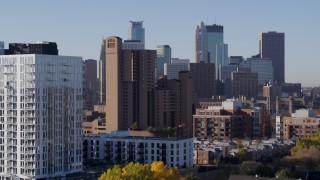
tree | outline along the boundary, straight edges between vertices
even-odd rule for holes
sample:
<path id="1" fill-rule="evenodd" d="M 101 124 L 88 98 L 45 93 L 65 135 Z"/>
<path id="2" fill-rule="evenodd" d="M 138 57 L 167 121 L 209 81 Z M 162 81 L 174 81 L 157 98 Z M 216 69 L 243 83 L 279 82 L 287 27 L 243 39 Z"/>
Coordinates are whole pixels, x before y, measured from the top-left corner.
<path id="1" fill-rule="evenodd" d="M 291 178 L 292 176 L 292 174 L 290 170 L 286 168 L 284 169 L 279 170 L 275 173 L 276 177 L 281 178 Z"/>
<path id="2" fill-rule="evenodd" d="M 168 180 L 177 180 L 181 178 L 179 171 L 175 168 L 169 168 L 168 170 L 162 161 L 158 162 L 152 162 L 151 166 L 147 164 L 143 165 L 139 163 L 135 163 L 131 162 L 122 168 L 118 165 L 116 165 L 111 169 L 107 169 L 107 171 L 102 174 L 99 178 L 99 180 Z"/>
<path id="3" fill-rule="evenodd" d="M 247 161 L 247 150 L 242 148 L 240 150 L 239 148 L 238 154 L 237 152 L 236 156 L 240 161 L 241 162 L 245 161 L 246 159 Z"/>
<path id="4" fill-rule="evenodd" d="M 130 125 L 130 129 L 133 130 L 137 130 L 138 129 L 138 125 L 136 120 L 134 123 Z"/>
<path id="5" fill-rule="evenodd" d="M 274 177 L 274 171 L 268 166 L 264 165 L 260 165 L 256 170 L 255 174 L 259 175 L 259 177 Z"/>
<path id="6" fill-rule="evenodd" d="M 257 168 L 262 164 L 254 161 L 245 161 L 241 164 L 240 169 L 240 173 L 244 175 L 255 175 L 256 173 Z"/>
<path id="7" fill-rule="evenodd" d="M 320 132 L 319 130 L 316 134 L 299 141 L 297 143 L 291 150 L 291 156 L 287 157 L 288 160 L 294 161 L 297 166 L 297 167 L 304 168 L 312 170 L 320 170 Z"/>

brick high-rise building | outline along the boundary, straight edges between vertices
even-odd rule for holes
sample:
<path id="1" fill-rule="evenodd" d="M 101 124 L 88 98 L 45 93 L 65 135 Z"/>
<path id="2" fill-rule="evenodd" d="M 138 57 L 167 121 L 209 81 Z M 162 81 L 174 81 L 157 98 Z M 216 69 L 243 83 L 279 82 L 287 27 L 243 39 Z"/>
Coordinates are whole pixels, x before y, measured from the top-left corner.
<path id="1" fill-rule="evenodd" d="M 238 97 L 243 96 L 247 98 L 252 98 L 257 96 L 258 82 L 258 75 L 257 73 L 253 73 L 248 70 L 242 69 L 244 70 L 239 70 L 238 68 L 238 71 L 236 71 L 232 72 L 231 78 L 232 82 L 232 89 L 233 97 Z"/>
<path id="2" fill-rule="evenodd" d="M 156 58 L 156 50 L 122 50 L 122 39 L 118 37 L 108 37 L 106 40 L 106 85 L 106 127 L 108 132 L 119 130 L 127 130 L 132 124 L 137 123 L 139 129 L 145 129 L 149 126 L 150 106 L 150 93 L 154 87 L 155 68 Z"/>
<path id="3" fill-rule="evenodd" d="M 276 83 L 276 84 L 280 84 L 280 85 L 285 82 L 285 34 L 283 33 L 279 33 L 272 31 L 273 32 L 261 33 L 260 36 L 260 57 L 263 58 L 270 58 L 272 61 L 272 65 L 274 69 L 274 79 Z"/>
<path id="4" fill-rule="evenodd" d="M 215 72 L 215 64 L 210 63 L 206 63 L 202 61 L 199 63 L 190 63 L 190 71 L 193 82 L 194 91 L 196 99 L 197 98 L 210 98 L 213 96 L 214 92 Z"/>

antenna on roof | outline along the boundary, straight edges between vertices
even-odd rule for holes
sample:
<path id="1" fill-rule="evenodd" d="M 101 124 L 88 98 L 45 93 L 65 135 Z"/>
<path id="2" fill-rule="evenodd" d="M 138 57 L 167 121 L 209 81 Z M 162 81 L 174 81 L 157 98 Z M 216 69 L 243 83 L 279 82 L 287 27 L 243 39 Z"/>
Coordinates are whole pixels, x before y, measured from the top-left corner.
<path id="1" fill-rule="evenodd" d="M 209 24 L 208 17 L 207 15 L 207 24 Z"/>

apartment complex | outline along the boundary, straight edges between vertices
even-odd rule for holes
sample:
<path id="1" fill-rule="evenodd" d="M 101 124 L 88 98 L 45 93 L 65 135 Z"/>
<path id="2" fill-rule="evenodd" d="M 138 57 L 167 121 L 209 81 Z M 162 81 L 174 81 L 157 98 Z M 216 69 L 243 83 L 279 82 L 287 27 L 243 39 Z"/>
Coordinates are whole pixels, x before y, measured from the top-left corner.
<path id="1" fill-rule="evenodd" d="M 106 40 L 106 84 L 109 84 L 106 87 L 106 124 L 107 132 L 118 130 L 127 130 L 132 124 L 137 123 L 139 129 L 147 129 L 149 125 L 148 119 L 150 116 L 150 93 L 154 87 L 155 77 L 156 50 L 122 50 L 122 39 L 118 37 L 108 37 Z"/>
<path id="2" fill-rule="evenodd" d="M 193 138 L 179 138 L 161 137 L 163 138 L 155 137 L 143 137 L 129 136 L 129 133 L 126 131 L 119 131 L 117 132 L 113 132 L 110 134 L 104 134 L 93 136 L 85 136 L 84 141 L 84 159 L 87 160 L 94 159 L 99 160 L 103 160 L 109 162 L 113 164 L 127 164 L 130 162 L 139 162 L 143 164 L 150 164 L 155 161 L 162 161 L 169 167 L 193 167 Z"/>
<path id="3" fill-rule="evenodd" d="M 180 72 L 179 75 L 180 75 L 179 80 L 175 79 L 168 79 L 165 75 L 157 81 L 155 89 L 152 92 L 152 110 L 153 118 L 150 125 L 157 128 L 166 128 L 170 127 L 173 128 L 177 128 L 176 132 L 176 136 L 181 137 L 191 137 L 192 135 L 192 87 L 192 80 L 189 72 Z"/>
<path id="4" fill-rule="evenodd" d="M 298 109 L 300 110 L 296 110 L 296 112 L 291 114 L 291 117 L 286 117 L 277 116 L 276 121 L 276 132 L 277 138 L 282 139 L 289 140 L 293 139 L 295 140 L 302 139 L 309 136 L 316 134 L 318 130 L 320 127 L 320 117 L 316 115 L 316 114 L 315 110 L 309 109 Z"/>
<path id="5" fill-rule="evenodd" d="M 82 172 L 82 135 L 81 124 L 82 120 L 83 74 L 83 62 L 81 57 L 29 54 L 27 55 L 10 55 L 0 56 L 0 135 L 0 175 L 1 179 L 19 178 L 24 179 L 59 178 L 68 178 L 69 175 Z"/>
<path id="6" fill-rule="evenodd" d="M 266 110 L 261 108 L 256 107 L 250 108 L 242 108 L 242 101 L 238 99 L 228 99 L 222 102 L 220 106 L 210 106 L 206 109 L 197 109 L 195 115 L 193 115 L 193 125 L 194 137 L 201 139 L 222 140 L 222 139 L 227 140 L 234 138 L 246 138 L 246 137 L 255 139 L 263 137 L 270 137 L 270 124 L 269 119 L 270 117 Z"/>

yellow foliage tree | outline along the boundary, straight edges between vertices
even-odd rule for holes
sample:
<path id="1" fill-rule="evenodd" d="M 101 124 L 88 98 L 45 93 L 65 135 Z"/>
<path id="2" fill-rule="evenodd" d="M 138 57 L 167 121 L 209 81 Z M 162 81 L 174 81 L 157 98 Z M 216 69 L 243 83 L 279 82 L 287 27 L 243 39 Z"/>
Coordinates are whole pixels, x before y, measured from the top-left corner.
<path id="1" fill-rule="evenodd" d="M 99 180 L 179 180 L 181 177 L 179 171 L 175 168 L 169 168 L 168 170 L 162 161 L 159 162 L 152 162 L 151 166 L 147 164 L 143 165 L 139 163 L 134 163 L 132 162 L 128 164 L 122 168 L 118 165 L 116 165 L 111 169 L 109 169 L 105 172 L 99 177 Z"/>

